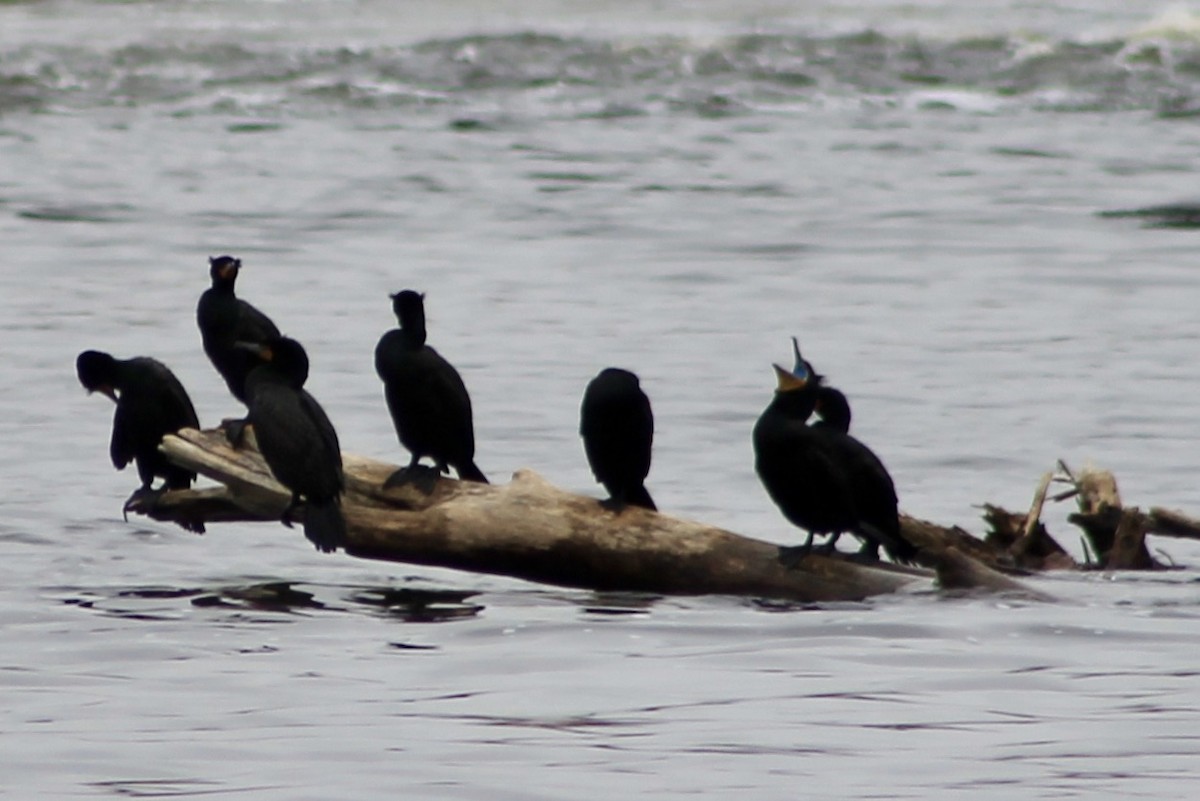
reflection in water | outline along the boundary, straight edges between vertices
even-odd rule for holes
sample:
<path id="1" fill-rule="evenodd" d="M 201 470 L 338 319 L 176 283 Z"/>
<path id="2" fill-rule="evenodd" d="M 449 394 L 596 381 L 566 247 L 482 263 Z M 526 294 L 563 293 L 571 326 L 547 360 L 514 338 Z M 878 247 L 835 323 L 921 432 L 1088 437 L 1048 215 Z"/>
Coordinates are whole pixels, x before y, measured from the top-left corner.
<path id="1" fill-rule="evenodd" d="M 483 605 L 467 601 L 479 593 L 471 591 L 381 587 L 313 587 L 311 591 L 298 582 L 271 581 L 240 585 L 227 585 L 216 588 L 189 587 L 175 588 L 158 586 L 79 591 L 62 600 L 66 604 L 96 610 L 106 615 L 132 620 L 167 620 L 184 618 L 186 607 L 177 604 L 163 605 L 161 601 L 189 600 L 192 607 L 290 614 L 316 611 L 382 614 L 401 622 L 447 622 L 476 616 L 484 610 Z M 317 596 L 331 590 L 337 591 L 336 596 L 323 600 Z"/>
<path id="2" fill-rule="evenodd" d="M 407 588 L 369 588 L 353 592 L 348 599 L 367 608 L 373 608 L 400 621 L 421 623 L 453 621 L 476 616 L 484 610 L 483 605 L 466 602 L 479 593 L 471 591 L 436 590 Z"/>

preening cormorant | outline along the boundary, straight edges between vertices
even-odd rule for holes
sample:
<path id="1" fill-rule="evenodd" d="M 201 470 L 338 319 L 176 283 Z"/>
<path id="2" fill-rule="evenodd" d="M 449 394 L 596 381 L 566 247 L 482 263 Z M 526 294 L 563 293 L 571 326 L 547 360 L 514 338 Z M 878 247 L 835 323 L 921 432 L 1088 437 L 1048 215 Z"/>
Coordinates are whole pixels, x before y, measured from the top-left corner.
<path id="1" fill-rule="evenodd" d="M 587 458 L 595 477 L 608 491 L 610 499 L 605 503 L 618 511 L 628 503 L 656 511 L 656 506 L 643 484 L 650 467 L 654 423 L 649 399 L 641 389 L 637 375 L 624 369 L 610 367 L 603 370 L 588 383 L 582 400 L 580 430 Z"/>
<path id="2" fill-rule="evenodd" d="M 456 369 L 431 347 L 427 345 L 423 295 L 411 290 L 405 290 L 390 296 L 401 327 L 386 332 L 378 342 L 375 353 L 375 368 L 384 385 L 385 398 L 400 442 L 411 454 L 410 465 L 397 471 L 385 482 L 385 486 L 394 486 L 416 480 L 424 490 L 431 491 L 438 476 L 454 467 L 460 479 L 488 483 L 484 475 L 474 463 L 474 438 L 471 402 L 466 388 Z M 434 460 L 436 468 L 421 467 L 417 462 L 426 455 Z"/>
<path id="3" fill-rule="evenodd" d="M 127 513 L 134 501 L 167 489 L 187 489 L 196 478 L 196 473 L 169 462 L 158 448 L 164 435 L 186 428 L 199 428 L 198 418 L 189 396 L 175 375 L 161 362 L 149 357 L 138 357 L 122 360 L 103 352 L 88 350 L 79 354 L 76 364 L 79 381 L 89 393 L 99 391 L 116 402 L 110 448 L 110 456 L 115 467 L 121 470 L 134 460 L 142 485 L 126 502 L 123 510 Z M 158 491 L 151 488 L 155 476 L 165 479 Z"/>
<path id="4" fill-rule="evenodd" d="M 280 336 L 280 331 L 268 317 L 252 305 L 236 297 L 235 284 L 242 265 L 240 260 L 231 256 L 209 258 L 212 286 L 201 294 L 197 307 L 197 321 L 201 334 L 204 351 L 226 382 L 232 394 L 240 401 L 247 403 L 245 383 L 250 372 L 261 363 L 258 354 L 249 349 L 237 347 L 237 343 L 262 343 Z"/>
<path id="5" fill-rule="evenodd" d="M 917 550 L 901 536 L 895 489 L 890 475 L 876 455 L 860 441 L 830 425 L 806 425 L 818 399 L 820 385 L 810 365 L 800 356 L 798 345 L 793 338 L 796 364 L 792 371 L 773 365 L 779 384 L 774 397 L 755 425 L 753 436 L 757 472 L 768 493 L 789 521 L 810 533 L 805 544 L 798 549 L 785 549 L 785 559 L 791 560 L 808 551 L 814 534 L 831 534 L 830 548 L 839 534 L 850 531 L 865 542 L 862 555 L 876 558 L 881 544 L 896 561 L 910 561 Z"/>
<path id="6" fill-rule="evenodd" d="M 241 343 L 237 347 L 254 351 L 262 363 L 251 371 L 245 382 L 246 399 L 249 410 L 247 422 L 253 427 L 259 448 L 274 477 L 292 492 L 292 497 L 282 516 L 285 525 L 291 526 L 291 515 L 303 497 L 305 502 L 304 535 L 322 552 L 332 552 L 345 544 L 345 524 L 339 503 L 344 483 L 341 454 L 336 431 L 321 406 L 303 387 L 308 375 L 309 363 L 303 347 L 295 340 L 284 337 L 273 337 L 261 343 Z"/>

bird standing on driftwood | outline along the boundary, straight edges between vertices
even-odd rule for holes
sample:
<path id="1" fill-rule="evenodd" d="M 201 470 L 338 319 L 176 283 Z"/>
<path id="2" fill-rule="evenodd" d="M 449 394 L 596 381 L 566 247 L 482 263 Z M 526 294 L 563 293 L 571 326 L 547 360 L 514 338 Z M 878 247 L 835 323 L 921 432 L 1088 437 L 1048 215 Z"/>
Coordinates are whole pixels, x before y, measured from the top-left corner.
<path id="1" fill-rule="evenodd" d="M 345 545 L 346 528 L 340 505 L 344 479 L 340 447 L 335 429 L 319 403 L 303 388 L 308 376 L 309 364 L 306 352 L 299 342 L 285 337 L 273 337 L 261 343 L 240 343 L 238 347 L 253 351 L 261 362 L 246 378 L 245 388 L 249 414 L 247 422 L 253 426 L 259 449 L 273 476 L 293 493 L 281 517 L 285 525 L 292 526 L 291 516 L 303 496 L 305 503 L 304 534 L 321 552 L 332 552 Z M 244 427 L 238 427 L 232 432 L 235 446 Z"/>
<path id="2" fill-rule="evenodd" d="M 474 461 L 475 447 L 471 401 L 465 385 L 456 369 L 434 349 L 426 344 L 426 325 L 422 294 L 408 289 L 391 296 L 400 327 L 386 332 L 378 342 L 375 353 L 376 371 L 383 383 L 386 402 L 400 443 L 411 453 L 410 465 L 395 472 L 384 484 L 389 487 L 415 482 L 424 491 L 431 492 L 438 477 L 453 467 L 461 480 L 489 483 Z M 434 460 L 435 468 L 419 466 L 419 460 L 426 455 Z"/>
<path id="3" fill-rule="evenodd" d="M 617 511 L 630 504 L 656 511 L 656 506 L 643 483 L 650 469 L 654 422 L 650 403 L 634 373 L 620 368 L 608 367 L 589 382 L 582 399 L 580 430 L 589 464 L 596 478 L 608 491 L 610 498 L 604 503 Z"/>
<path id="4" fill-rule="evenodd" d="M 120 471 L 134 460 L 142 484 L 124 504 L 125 513 L 137 500 L 148 500 L 150 495 L 170 489 L 187 489 L 196 478 L 196 473 L 171 463 L 158 449 L 164 435 L 186 428 L 199 428 L 197 414 L 185 389 L 168 367 L 153 358 L 139 357 L 122 360 L 104 352 L 89 350 L 79 354 L 76 363 L 78 378 L 88 393 L 99 391 L 116 402 L 110 446 L 110 456 L 115 467 Z M 165 483 L 157 490 L 151 489 L 155 477 L 162 477 Z"/>
<path id="5" fill-rule="evenodd" d="M 811 550 L 813 534 L 830 534 L 829 549 L 842 532 L 851 532 L 866 542 L 862 554 L 868 558 L 877 558 L 881 544 L 896 561 L 907 561 L 916 556 L 916 549 L 901 536 L 894 483 L 879 458 L 861 442 L 832 425 L 806 425 L 816 407 L 821 386 L 811 366 L 800 355 L 798 344 L 793 338 L 795 366 L 791 371 L 773 364 L 778 384 L 774 397 L 756 423 L 753 433 L 757 472 L 767 492 L 790 522 L 807 530 L 809 536 L 802 547 L 785 549 L 784 560 L 793 561 Z"/>

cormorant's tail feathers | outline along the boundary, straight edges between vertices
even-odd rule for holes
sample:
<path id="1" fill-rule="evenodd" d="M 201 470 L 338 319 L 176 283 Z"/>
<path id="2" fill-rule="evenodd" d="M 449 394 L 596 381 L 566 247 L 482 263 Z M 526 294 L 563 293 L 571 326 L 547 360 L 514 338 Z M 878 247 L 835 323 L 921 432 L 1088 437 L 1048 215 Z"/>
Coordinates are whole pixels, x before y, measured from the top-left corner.
<path id="1" fill-rule="evenodd" d="M 307 502 L 305 510 L 304 534 L 321 552 L 332 553 L 340 547 L 344 548 L 346 540 L 346 531 L 345 522 L 337 497 L 321 502 Z"/>
<path id="2" fill-rule="evenodd" d="M 879 528 L 871 524 L 863 522 L 859 526 L 861 533 L 875 542 L 881 544 L 893 561 L 903 564 L 911 564 L 916 558 L 918 554 L 918 549 L 902 537 L 899 531 L 892 533 L 885 532 Z"/>
<path id="3" fill-rule="evenodd" d="M 623 500 L 628 504 L 638 506 L 653 511 L 657 511 L 657 506 L 643 484 L 640 484 L 630 490 Z"/>
<path id="4" fill-rule="evenodd" d="M 472 460 L 463 464 L 462 463 L 454 465 L 457 471 L 460 480 L 489 484 L 488 480 L 479 468 L 475 465 Z"/>

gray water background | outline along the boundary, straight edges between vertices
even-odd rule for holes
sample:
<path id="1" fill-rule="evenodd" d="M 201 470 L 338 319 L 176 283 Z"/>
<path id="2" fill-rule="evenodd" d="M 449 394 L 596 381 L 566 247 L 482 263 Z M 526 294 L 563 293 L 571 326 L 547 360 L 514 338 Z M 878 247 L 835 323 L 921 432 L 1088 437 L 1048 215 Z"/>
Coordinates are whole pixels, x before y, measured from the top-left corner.
<path id="1" fill-rule="evenodd" d="M 317 555 L 298 532 L 271 525 L 215 525 L 202 537 L 118 513 L 136 478 L 107 464 L 110 403 L 79 389 L 72 360 L 84 347 L 160 357 L 185 381 L 205 425 L 239 412 L 200 350 L 193 314 L 211 255 L 231 251 L 246 262 L 238 289 L 309 347 L 311 383 L 350 451 L 403 463 L 370 361 L 375 341 L 392 323 L 386 294 L 408 286 L 426 292 L 432 343 L 459 367 L 474 395 L 479 464 L 495 481 L 528 466 L 565 488 L 596 494 L 576 433 L 579 394 L 589 377 L 610 363 L 638 371 L 656 409 L 657 431 L 650 487 L 663 510 L 783 544 L 798 541 L 754 478 L 749 433 L 793 336 L 855 404 L 855 429 L 890 465 L 906 512 L 979 531 L 978 503 L 1025 508 L 1039 476 L 1059 459 L 1114 469 L 1127 502 L 1198 511 L 1197 236 L 1189 216 L 1105 217 L 1102 212 L 1197 201 L 1200 157 L 1200 16 L 1186 8 L 1115 2 L 404 2 L 83 2 L 0 4 L 0 435 L 0 798 L 490 799 L 733 798 L 1184 798 L 1200 789 L 1200 681 L 1197 677 L 1199 545 L 1154 540 L 1182 569 L 1166 573 L 1044 577 L 1033 583 L 1063 599 L 1055 605 L 921 593 L 799 610 L 738 599 L 605 596 L 477 575 Z M 1046 519 L 1074 555 L 1084 556 L 1061 504 Z"/>

